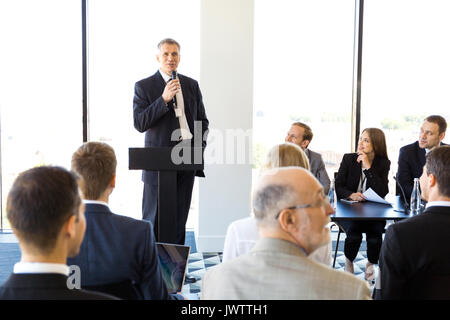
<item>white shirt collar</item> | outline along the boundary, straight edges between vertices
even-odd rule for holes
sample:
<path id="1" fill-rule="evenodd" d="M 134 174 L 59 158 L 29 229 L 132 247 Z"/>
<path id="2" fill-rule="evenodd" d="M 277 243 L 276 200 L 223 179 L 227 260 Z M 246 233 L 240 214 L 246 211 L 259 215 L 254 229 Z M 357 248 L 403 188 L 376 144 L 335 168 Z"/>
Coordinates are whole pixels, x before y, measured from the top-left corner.
<path id="1" fill-rule="evenodd" d="M 14 265 L 13 273 L 17 274 L 30 273 L 56 273 L 65 275 L 69 277 L 70 270 L 68 266 L 64 264 L 49 263 L 31 262 L 19 262 Z"/>
<path id="2" fill-rule="evenodd" d="M 171 76 L 168 75 L 160 69 L 159 70 L 159 71 L 161 75 L 166 83 L 171 79 Z M 178 79 L 178 75 L 177 73 L 177 77 Z"/>
<path id="3" fill-rule="evenodd" d="M 426 204 L 426 208 L 434 206 L 441 206 L 450 207 L 450 201 L 431 201 Z"/>
<path id="4" fill-rule="evenodd" d="M 92 200 L 88 200 L 84 199 L 83 202 L 85 204 L 96 204 L 103 205 L 107 207 L 110 207 L 107 205 L 109 204 L 103 201 Z"/>

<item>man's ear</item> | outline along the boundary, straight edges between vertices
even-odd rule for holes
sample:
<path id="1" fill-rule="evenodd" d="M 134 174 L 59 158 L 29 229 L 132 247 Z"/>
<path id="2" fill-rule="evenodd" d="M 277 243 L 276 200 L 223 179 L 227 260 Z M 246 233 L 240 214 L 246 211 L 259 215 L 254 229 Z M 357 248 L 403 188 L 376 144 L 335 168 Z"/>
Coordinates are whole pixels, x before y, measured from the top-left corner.
<path id="1" fill-rule="evenodd" d="M 110 182 L 110 186 L 111 188 L 115 188 L 116 178 L 116 174 L 114 174 L 114 175 Z"/>
<path id="2" fill-rule="evenodd" d="M 445 138 L 445 132 L 442 132 L 439 136 L 439 140 L 440 142 L 444 140 L 443 139 Z"/>
<path id="3" fill-rule="evenodd" d="M 289 209 L 285 209 L 280 212 L 280 215 L 278 219 L 281 227 L 285 232 L 295 231 L 292 229 L 296 229 L 297 221 L 296 222 L 297 217 L 292 210 Z"/>
<path id="4" fill-rule="evenodd" d="M 429 188 L 434 187 L 436 187 L 437 183 L 437 180 L 435 176 L 434 175 L 430 173 L 428 176 L 428 177 L 427 181 L 428 185 Z"/>
<path id="5" fill-rule="evenodd" d="M 306 149 L 308 146 L 310 142 L 310 140 L 303 140 L 301 143 L 301 145 L 302 149 Z"/>
<path id="6" fill-rule="evenodd" d="M 71 215 L 69 219 L 64 223 L 63 228 L 63 233 L 70 238 L 74 238 L 76 235 L 76 227 L 78 219 L 76 215 Z"/>

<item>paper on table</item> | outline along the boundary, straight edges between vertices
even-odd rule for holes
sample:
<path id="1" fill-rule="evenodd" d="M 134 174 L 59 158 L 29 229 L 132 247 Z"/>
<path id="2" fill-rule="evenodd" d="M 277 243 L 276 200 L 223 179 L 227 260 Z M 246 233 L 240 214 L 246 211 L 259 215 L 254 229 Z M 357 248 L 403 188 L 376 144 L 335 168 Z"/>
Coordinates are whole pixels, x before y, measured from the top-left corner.
<path id="1" fill-rule="evenodd" d="M 380 203 L 387 204 L 391 205 L 391 203 L 380 197 L 373 189 L 369 188 L 363 193 L 367 200 L 367 201 L 371 201 Z"/>

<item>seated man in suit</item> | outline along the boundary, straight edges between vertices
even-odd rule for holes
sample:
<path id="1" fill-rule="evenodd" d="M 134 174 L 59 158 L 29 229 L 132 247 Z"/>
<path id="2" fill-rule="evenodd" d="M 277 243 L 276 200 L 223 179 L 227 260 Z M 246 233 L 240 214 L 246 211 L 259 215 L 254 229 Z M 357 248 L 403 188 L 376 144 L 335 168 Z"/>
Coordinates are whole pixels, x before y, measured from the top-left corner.
<path id="1" fill-rule="evenodd" d="M 425 154 L 442 144 L 442 140 L 444 139 L 447 126 L 446 120 L 442 116 L 436 115 L 431 115 L 424 120 L 420 130 L 419 140 L 411 144 L 402 147 L 399 152 L 397 178 L 404 191 L 406 199 L 405 200 L 409 203 L 413 187 L 414 178 L 419 178 L 422 173 L 422 169 L 425 164 Z M 402 194 L 397 184 L 396 189 L 396 194 Z"/>
<path id="2" fill-rule="evenodd" d="M 14 266 L 14 272 L 0 288 L 0 300 L 6 299 L 10 300 L 61 299 L 65 300 L 74 299 L 90 300 L 95 299 L 115 299 L 114 297 L 84 290 L 72 289 L 72 283 L 69 277 L 70 270 L 66 263 L 67 256 L 75 256 L 78 252 L 85 232 L 86 224 L 84 213 L 84 207 L 81 202 L 77 181 L 74 175 L 63 168 L 42 166 L 30 169 L 20 174 L 15 181 L 8 195 L 7 204 L 7 215 L 13 230 L 19 241 L 21 252 L 21 261 Z"/>
<path id="3" fill-rule="evenodd" d="M 380 295 L 381 299 L 450 299 L 450 245 L 449 247 L 450 237 L 450 146 L 441 146 L 430 151 L 426 157 L 426 163 L 420 181 L 423 199 L 428 201 L 425 211 L 421 214 L 400 222 L 391 225 L 387 230 L 381 251 L 379 260 L 381 286 Z"/>
<path id="4" fill-rule="evenodd" d="M 151 223 L 112 213 L 108 206 L 109 198 L 115 187 L 116 179 L 116 157 L 113 149 L 108 144 L 97 142 L 89 142 L 82 145 L 72 156 L 72 169 L 81 177 L 80 186 L 86 208 L 85 212 L 87 224 L 86 235 L 82 243 L 79 255 L 67 261 L 69 265 L 79 265 L 82 274 L 81 287 L 100 287 L 110 284 L 128 282 L 136 287 L 138 291 L 136 298 L 157 300 L 174 299 L 168 292 L 162 276 L 155 244 L 155 240 Z"/>
<path id="5" fill-rule="evenodd" d="M 208 269 L 203 278 L 202 299 L 264 300 L 269 299 L 370 299 L 370 290 L 366 282 L 353 275 L 332 269 L 307 257 L 312 252 L 329 241 L 330 235 L 327 225 L 330 220 L 329 215 L 333 213 L 333 209 L 328 202 L 321 185 L 307 169 L 296 167 L 284 167 L 265 171 L 261 176 L 253 194 L 253 208 L 259 231 L 260 238 L 250 252 Z"/>
<path id="6" fill-rule="evenodd" d="M 329 194 L 328 193 L 330 186 L 330 180 L 327 173 L 322 157 L 320 154 L 309 149 L 308 147 L 313 137 L 313 132 L 309 126 L 303 123 L 299 122 L 294 122 L 291 126 L 290 130 L 289 130 L 285 139 L 285 142 L 290 142 L 295 144 L 301 147 L 306 154 L 308 158 L 310 166 L 310 170 L 323 186 L 325 194 Z"/>

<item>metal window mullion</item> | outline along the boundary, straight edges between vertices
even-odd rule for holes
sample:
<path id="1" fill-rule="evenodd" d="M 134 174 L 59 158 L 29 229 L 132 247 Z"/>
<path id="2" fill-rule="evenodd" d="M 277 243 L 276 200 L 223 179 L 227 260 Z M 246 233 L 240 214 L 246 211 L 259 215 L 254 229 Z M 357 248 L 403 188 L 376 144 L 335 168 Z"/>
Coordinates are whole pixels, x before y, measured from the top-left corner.
<path id="1" fill-rule="evenodd" d="M 351 133 L 351 148 L 352 152 L 356 152 L 359 138 L 361 119 L 361 85 L 362 63 L 362 52 L 363 28 L 364 0 L 355 0 L 355 9 L 354 32 L 354 44 L 353 67 L 353 76 L 352 99 L 352 110 Z"/>

